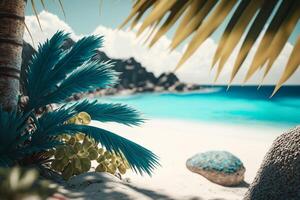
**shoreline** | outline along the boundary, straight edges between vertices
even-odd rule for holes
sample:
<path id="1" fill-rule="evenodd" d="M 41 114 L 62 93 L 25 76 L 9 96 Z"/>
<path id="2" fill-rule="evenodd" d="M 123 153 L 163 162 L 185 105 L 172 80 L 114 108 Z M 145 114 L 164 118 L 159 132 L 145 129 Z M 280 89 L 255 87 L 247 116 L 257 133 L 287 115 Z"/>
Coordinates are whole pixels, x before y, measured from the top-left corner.
<path id="1" fill-rule="evenodd" d="M 140 127 L 127 127 L 122 125 L 97 123 L 92 124 L 96 126 L 100 126 L 129 139 L 151 150 L 158 155 L 162 166 L 156 169 L 152 177 L 145 176 L 143 177 L 132 172 L 126 173 L 123 177 L 130 182 L 129 184 L 142 190 L 155 192 L 167 197 L 162 199 L 176 199 L 184 200 L 197 199 L 201 200 L 208 199 L 237 200 L 241 199 L 247 190 L 247 184 L 240 187 L 225 187 L 212 183 L 201 176 L 191 172 L 184 166 L 187 159 L 197 153 L 212 150 L 225 150 L 231 152 L 242 160 L 246 169 L 245 178 L 246 183 L 250 184 L 255 176 L 264 156 L 274 140 L 278 136 L 288 129 L 281 127 L 264 126 L 258 127 L 254 126 L 234 125 L 215 123 L 195 122 L 180 120 L 153 119 L 148 121 Z M 152 199 L 148 196 L 136 198 L 133 193 L 132 199 Z"/>
<path id="2" fill-rule="evenodd" d="M 257 93 L 258 97 L 260 95 L 266 95 L 266 96 L 263 97 L 269 98 L 271 96 L 262 93 L 263 90 L 269 91 L 265 93 L 270 93 L 273 91 L 274 85 L 265 85 L 261 86 L 258 91 L 258 85 L 234 85 L 230 86 L 229 91 L 227 85 L 219 84 L 221 85 L 215 84 L 217 85 L 194 84 L 199 86 L 200 88 L 199 89 L 185 90 L 181 91 L 175 90 L 170 90 L 166 89 L 162 90 L 144 91 L 136 91 L 136 88 L 130 89 L 123 89 L 116 91 L 112 93 L 105 94 L 105 89 L 97 91 L 81 94 L 79 99 L 83 98 L 108 98 L 132 96 L 145 95 L 149 95 L 153 94 L 157 95 L 164 94 L 185 95 L 190 94 L 207 94 L 224 91 L 229 93 L 233 90 L 247 88 L 253 89 Z M 284 85 L 278 93 L 285 92 L 292 89 L 296 94 L 298 90 L 299 92 L 300 85 Z M 281 94 L 278 94 L 271 98 L 276 99 Z M 79 100 L 75 98 L 74 98 L 75 100 Z M 190 84 L 192 83 L 187 83 Z M 110 89 L 112 88 L 107 88 Z"/>

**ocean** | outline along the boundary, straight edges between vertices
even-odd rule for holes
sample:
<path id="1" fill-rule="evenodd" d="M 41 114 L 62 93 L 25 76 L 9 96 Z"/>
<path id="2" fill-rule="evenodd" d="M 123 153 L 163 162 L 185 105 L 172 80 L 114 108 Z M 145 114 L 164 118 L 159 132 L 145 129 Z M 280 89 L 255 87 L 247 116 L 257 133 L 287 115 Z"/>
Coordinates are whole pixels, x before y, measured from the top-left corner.
<path id="1" fill-rule="evenodd" d="M 143 117 L 147 119 L 161 118 L 198 121 L 210 123 L 223 123 L 251 125 L 261 125 L 285 127 L 292 127 L 300 124 L 300 86 L 283 86 L 274 97 L 269 98 L 275 86 L 263 86 L 258 91 L 257 86 L 232 86 L 227 92 L 227 86 L 206 86 L 206 89 L 197 92 L 183 93 L 165 93 L 161 94 L 155 93 L 148 93 L 125 96 L 117 96 L 101 98 L 102 102 L 123 103 L 135 108 L 142 113 Z"/>

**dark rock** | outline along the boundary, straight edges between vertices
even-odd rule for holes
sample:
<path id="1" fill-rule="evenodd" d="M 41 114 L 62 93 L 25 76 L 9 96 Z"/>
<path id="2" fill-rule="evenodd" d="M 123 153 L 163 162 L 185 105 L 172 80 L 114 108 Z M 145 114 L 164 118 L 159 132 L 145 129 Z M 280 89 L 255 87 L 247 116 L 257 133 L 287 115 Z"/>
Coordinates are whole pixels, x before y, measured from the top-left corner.
<path id="1" fill-rule="evenodd" d="M 175 85 L 174 89 L 177 91 L 184 91 L 185 90 L 187 85 L 184 83 L 179 83 Z"/>
<path id="2" fill-rule="evenodd" d="M 187 88 L 189 91 L 200 90 L 201 88 L 201 86 L 196 84 L 192 84 L 187 86 L 189 87 Z"/>
<path id="3" fill-rule="evenodd" d="M 271 199 L 278 200 L 296 200 L 300 199 L 300 126 L 288 132 L 283 134 L 276 139 L 273 143 L 270 149 L 267 153 L 259 170 L 253 182 L 250 186 L 243 200 L 267 200 Z"/>
<path id="4" fill-rule="evenodd" d="M 157 79 L 157 84 L 158 86 L 162 86 L 167 89 L 168 88 L 171 86 L 172 86 L 176 83 L 180 81 L 179 80 L 177 77 L 174 73 L 164 73 L 160 75 Z"/>
<path id="5" fill-rule="evenodd" d="M 239 184 L 243 181 L 244 177 L 245 169 L 242 162 L 237 157 L 230 153 L 226 151 L 207 151 L 209 152 L 201 153 L 197 154 L 187 160 L 186 164 L 187 168 L 191 171 L 199 174 L 203 176 L 209 180 L 215 183 L 225 186 L 234 186 Z"/>

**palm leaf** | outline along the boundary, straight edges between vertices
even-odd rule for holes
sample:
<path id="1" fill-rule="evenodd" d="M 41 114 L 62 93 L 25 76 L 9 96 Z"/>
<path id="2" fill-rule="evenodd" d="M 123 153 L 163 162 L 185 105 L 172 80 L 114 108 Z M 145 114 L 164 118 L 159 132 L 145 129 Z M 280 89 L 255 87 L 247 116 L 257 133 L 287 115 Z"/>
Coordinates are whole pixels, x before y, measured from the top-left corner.
<path id="1" fill-rule="evenodd" d="M 132 169 L 141 174 L 145 172 L 150 175 L 156 166 L 159 165 L 158 161 L 158 157 L 150 151 L 139 145 L 127 139 L 106 130 L 96 127 L 84 125 L 68 124 L 58 124 L 47 129 L 44 129 L 40 126 L 32 136 L 38 135 L 38 137 L 31 142 L 29 146 L 25 150 L 25 152 L 36 152 L 49 149 L 61 144 L 62 143 L 55 143 L 56 141 L 50 139 L 52 138 L 66 133 L 72 135 L 81 132 L 87 134 L 98 142 L 108 150 L 124 156 L 129 163 Z"/>
<path id="2" fill-rule="evenodd" d="M 150 175 L 154 171 L 155 167 L 159 165 L 158 161 L 158 157 L 153 153 L 147 149 L 133 142 L 106 130 L 94 127 L 88 126 L 81 126 L 82 132 L 86 133 L 92 137 L 98 142 L 99 142 L 110 151 L 116 152 L 120 155 L 124 155 L 126 159 L 130 165 L 132 169 L 141 174 L 144 172 Z"/>
<path id="3" fill-rule="evenodd" d="M 235 1 L 221 1 L 220 3 L 215 6 L 217 7 L 213 9 L 213 11 L 204 22 L 201 26 L 199 26 L 194 35 L 190 43 L 189 44 L 187 49 L 181 58 L 179 62 L 176 67 L 177 70 L 189 57 L 190 57 L 205 40 L 218 28 L 234 6 L 235 5 Z"/>
<path id="4" fill-rule="evenodd" d="M 278 31 L 281 24 L 286 15 L 291 7 L 293 2 L 291 1 L 282 1 L 272 20 L 265 33 L 257 49 L 253 59 L 246 76 L 245 78 L 245 82 L 250 79 L 253 74 L 266 63 L 268 56 L 267 58 L 267 53 L 266 53 L 271 42 L 274 37 L 275 33 Z"/>
<path id="5" fill-rule="evenodd" d="M 24 131 L 27 125 L 26 124 L 27 119 L 28 115 L 23 115 L 23 113 L 18 113 L 17 111 L 5 112 L 0 106 L 0 154 L 4 153 L 8 149 L 12 149 L 16 146 L 12 145 L 13 144 L 17 143 L 24 137 L 26 137 L 26 134 L 24 134 Z"/>
<path id="6" fill-rule="evenodd" d="M 43 143 L 46 141 L 47 143 L 53 136 L 54 135 L 49 135 L 48 131 L 50 131 L 54 128 L 64 124 L 69 119 L 77 114 L 78 114 L 74 108 L 77 104 L 72 105 L 74 106 L 70 106 L 64 105 L 51 112 L 50 112 L 43 114 L 40 118 L 36 119 L 35 126 L 36 124 L 36 129 L 34 133 L 32 134 L 31 139 L 31 144 L 35 145 Z"/>
<path id="7" fill-rule="evenodd" d="M 38 12 L 36 7 L 35 0 L 30 0 L 31 5 L 32 9 L 33 10 L 39 25 L 39 26 L 42 31 L 42 27 L 38 16 Z M 66 17 L 63 5 L 61 0 L 57 0 L 65 18 L 66 18 Z M 46 10 L 46 7 L 45 0 L 40 0 L 40 2 L 44 10 Z"/>
<path id="8" fill-rule="evenodd" d="M 61 145 L 63 145 L 65 144 L 57 140 L 53 140 L 45 139 L 38 143 L 31 143 L 24 147 L 20 148 L 19 148 L 12 153 L 11 156 L 13 159 L 17 159 L 21 160 L 25 157 L 31 155 L 35 153 L 45 152 L 46 151 L 57 147 Z"/>
<path id="9" fill-rule="evenodd" d="M 238 6 L 226 27 L 226 28 L 223 33 L 220 40 L 216 51 L 213 58 L 212 67 L 213 68 L 216 63 L 219 59 L 221 54 L 222 49 L 223 49 L 228 37 L 230 34 L 235 25 L 242 14 L 245 8 L 249 5 L 250 1 L 248 0 L 242 0 L 240 4 Z"/>
<path id="10" fill-rule="evenodd" d="M 242 41 L 242 46 L 239 50 L 230 78 L 230 82 L 234 79 L 248 55 L 259 35 L 266 28 L 263 38 L 260 42 L 246 76 L 245 81 L 249 80 L 252 75 L 268 61 L 264 76 L 266 76 L 290 36 L 293 32 L 300 17 L 300 1 L 296 0 L 279 1 L 271 0 L 245 0 L 237 1 L 217 0 L 213 1 L 209 0 L 192 0 L 180 1 L 182 0 L 170 1 L 159 0 L 155 1 L 136 0 L 129 17 L 124 21 L 123 26 L 132 20 L 132 28 L 136 25 L 138 21 L 145 17 L 141 27 L 138 32 L 139 34 L 163 18 L 163 21 L 157 31 L 151 34 L 156 34 L 150 43 L 151 46 L 158 41 L 161 36 L 177 24 L 176 21 L 181 20 L 172 40 L 171 47 L 172 50 L 182 43 L 187 37 L 192 36 L 187 48 L 176 67 L 176 69 L 185 63 L 190 57 L 217 28 L 221 26 L 225 20 L 229 17 L 229 22 L 226 26 L 213 59 L 213 67 L 220 59 L 216 77 L 220 74 L 227 60 L 239 42 Z M 178 9 L 178 4 L 182 4 L 182 9 Z M 295 58 L 291 58 L 288 60 L 295 60 Z M 288 75 L 281 75 L 287 77 L 291 77 Z M 246 35 L 244 40 L 242 35 Z M 290 56 L 295 56 L 295 54 L 291 54 Z"/>
<path id="11" fill-rule="evenodd" d="M 83 38 L 73 45 L 73 47 L 69 50 L 63 51 L 62 46 L 65 40 L 68 39 L 68 35 L 58 31 L 51 39 L 46 41 L 44 45 L 40 45 L 38 52 L 36 53 L 30 66 L 27 72 L 27 80 L 25 80 L 25 87 L 28 92 L 29 101 L 25 110 L 29 110 L 41 107 L 51 103 L 59 103 L 61 102 L 75 93 L 85 92 L 89 90 L 93 90 L 100 87 L 105 87 L 115 83 L 117 74 L 112 69 L 112 64 L 108 62 L 93 61 L 92 58 L 102 43 L 102 37 L 91 36 Z"/>
<path id="12" fill-rule="evenodd" d="M 141 174 L 146 173 L 150 176 L 155 167 L 159 165 L 158 161 L 158 157 L 150 151 L 139 145 L 118 135 L 103 129 L 96 127 L 84 125 L 69 124 L 65 125 L 59 126 L 55 129 L 54 128 L 50 134 L 54 135 L 57 133 L 62 133 L 74 134 L 78 132 L 82 132 L 88 135 L 93 138 L 103 146 L 109 151 L 114 152 L 120 155 L 124 155 L 124 156 L 133 170 Z"/>
<path id="13" fill-rule="evenodd" d="M 40 28 L 42 32 L 42 27 L 37 13 L 36 6 L 34 0 L 31 0 L 31 2 L 32 8 L 35 14 L 37 20 Z M 42 5 L 44 6 L 43 2 Z"/>
<path id="14" fill-rule="evenodd" d="M 190 4 L 190 9 L 185 16 L 185 17 L 181 22 L 181 23 L 177 29 L 171 44 L 170 47 L 173 50 L 190 35 L 199 28 L 205 18 L 205 17 L 212 9 L 216 4 L 218 0 L 212 0 L 210 1 L 204 1 L 198 2 L 200 1 L 194 1 L 195 3 L 192 2 L 191 6 Z M 202 10 L 201 11 L 201 12 L 198 11 Z"/>
<path id="15" fill-rule="evenodd" d="M 50 139 L 54 135 L 48 133 L 53 131 L 53 128 L 57 128 L 62 125 L 68 120 L 72 117 L 83 111 L 89 114 L 93 120 L 104 122 L 115 122 L 127 125 L 129 126 L 134 125 L 138 125 L 144 121 L 141 119 L 139 113 L 135 110 L 125 105 L 119 104 L 99 103 L 98 99 L 93 101 L 88 100 L 84 100 L 78 102 L 64 105 L 51 112 L 46 113 L 39 118 L 36 122 L 37 129 L 31 137 L 31 142 L 34 144 L 40 143 L 48 139 L 50 135 Z"/>
<path id="16" fill-rule="evenodd" d="M 286 15 L 281 25 L 275 35 L 270 46 L 273 48 L 268 48 L 268 53 L 267 51 L 268 59 L 268 63 L 265 69 L 264 77 L 264 79 L 267 74 L 271 68 L 276 59 L 279 55 L 288 40 L 289 37 L 296 26 L 297 23 L 300 17 L 300 2 L 298 1 L 293 4 L 290 11 Z"/>
<path id="17" fill-rule="evenodd" d="M 155 21 L 159 20 L 163 17 L 164 13 L 164 12 L 169 11 L 169 10 L 176 2 L 176 0 L 171 0 L 167 1 L 161 1 L 155 6 L 153 10 L 149 15 L 144 21 L 144 22 L 140 28 L 137 34 L 139 35 L 142 32 L 150 25 L 152 25 Z"/>
<path id="18" fill-rule="evenodd" d="M 15 161 L 6 155 L 0 155 L 0 167 L 7 167 L 11 166 L 14 162 Z"/>
<path id="19" fill-rule="evenodd" d="M 25 89 L 29 97 L 29 104 L 33 104 L 44 94 L 44 90 L 46 90 L 48 85 L 47 82 L 47 78 L 50 72 L 53 67 L 58 61 L 62 54 L 62 50 L 61 47 L 66 39 L 67 39 L 68 35 L 60 31 L 56 33 L 51 39 L 46 41 L 43 45 L 39 45 L 38 51 L 33 55 L 32 61 L 28 68 L 26 72 L 26 78 L 27 79 L 23 80 Z"/>
<path id="20" fill-rule="evenodd" d="M 133 7 L 131 13 L 129 15 L 125 20 L 120 26 L 120 28 L 124 26 L 136 15 L 139 15 L 136 17 L 135 18 L 137 22 L 143 14 L 145 10 L 146 10 L 151 6 L 154 4 L 155 0 L 139 0 L 141 1 L 136 1 L 136 2 Z"/>
<path id="21" fill-rule="evenodd" d="M 103 39 L 103 37 L 89 36 L 85 37 L 84 37 L 75 43 L 70 50 L 67 50 L 61 57 L 58 62 L 53 68 L 50 74 L 47 76 L 50 90 L 66 78 L 68 74 L 79 67 L 85 62 L 89 60 L 95 55 L 97 50 L 102 47 Z"/>
<path id="22" fill-rule="evenodd" d="M 30 133 L 26 130 L 27 126 L 28 115 L 32 113 L 25 114 L 14 111 L 9 112 L 3 111 L 1 107 L 0 110 L 0 162 L 0 166 L 7 167 L 13 164 L 17 161 L 23 157 L 20 155 L 27 155 L 31 153 L 25 149 L 29 146 L 24 142 L 30 138 Z M 48 143 L 48 141 L 44 141 L 44 143 Z"/>
<path id="23" fill-rule="evenodd" d="M 41 3 L 44 10 L 46 10 L 46 6 L 44 0 L 40 0 Z"/>
<path id="24" fill-rule="evenodd" d="M 111 63 L 107 62 L 94 61 L 90 60 L 82 65 L 81 67 L 73 72 L 53 91 L 39 100 L 35 106 L 38 107 L 44 106 L 51 103 L 61 103 L 67 98 L 77 93 L 86 92 L 90 90 L 94 90 L 96 88 L 103 88 L 108 87 L 116 83 L 117 79 L 116 72 L 112 70 L 112 66 Z"/>
<path id="25" fill-rule="evenodd" d="M 60 7 L 63 13 L 65 20 L 66 18 L 66 16 L 64 8 L 61 0 L 58 0 Z"/>
<path id="26" fill-rule="evenodd" d="M 74 112 L 80 112 L 80 110 L 88 111 L 91 115 L 93 117 L 100 121 L 114 121 L 126 124 L 137 124 L 132 120 L 138 119 L 137 113 L 128 108 L 129 107 L 104 104 L 100 104 L 95 102 L 88 106 L 88 101 L 81 101 L 83 102 L 76 103 L 70 106 L 64 106 L 51 113 L 47 113 L 38 119 L 37 127 L 32 136 L 30 144 L 24 148 L 23 154 L 16 151 L 13 153 L 21 156 L 27 154 L 49 149 L 62 144 L 53 139 L 62 134 L 75 134 L 79 132 L 83 132 L 96 140 L 109 150 L 125 156 L 133 170 L 137 171 L 142 174 L 145 172 L 150 175 L 152 171 L 158 164 L 158 158 L 150 151 L 135 143 L 115 134 L 100 128 L 85 125 L 65 124 L 63 120 L 66 120 L 75 115 Z M 124 118 L 129 117 L 132 121 Z M 103 112 L 99 114 L 97 111 Z M 119 116 L 113 116 L 114 114 Z"/>
<path id="27" fill-rule="evenodd" d="M 17 147 L 18 148 L 9 149 L 4 153 L 6 154 L 0 154 L 0 166 L 3 167 L 8 167 L 18 163 L 20 161 L 26 157 L 36 153 L 44 152 L 50 149 L 52 149 L 60 145 L 63 145 L 63 143 L 56 140 L 44 140 L 39 143 L 33 144 L 34 143 L 29 143 L 29 144 Z"/>
<path id="28" fill-rule="evenodd" d="M 262 8 L 256 17 L 253 23 L 244 40 L 238 55 L 234 65 L 234 67 L 231 75 L 230 82 L 232 81 L 239 70 L 242 64 L 243 63 L 254 44 L 256 40 L 256 39 L 263 30 L 264 26 L 268 19 L 271 13 L 275 7 L 277 3 L 277 0 L 271 0 L 267 2 L 263 2 Z"/>
<path id="29" fill-rule="evenodd" d="M 32 35 L 26 23 L 25 22 L 24 20 L 23 24 L 24 22 L 24 26 L 31 40 L 33 48 L 35 45 L 35 43 Z"/>
<path id="30" fill-rule="evenodd" d="M 159 39 L 162 36 L 166 33 L 179 18 L 181 15 L 185 10 L 185 8 L 189 5 L 185 2 L 187 1 L 178 1 L 177 0 L 176 5 L 173 6 L 170 12 L 170 14 L 165 22 L 161 27 L 162 28 L 158 29 L 156 33 L 152 39 L 149 45 L 150 47 L 154 45 Z M 150 36 L 152 35 L 150 32 Z M 155 29 L 156 28 L 152 29 L 155 30 Z M 159 24 L 158 22 L 157 25 Z"/>
<path id="31" fill-rule="evenodd" d="M 300 64 L 300 58 L 299 54 L 300 50 L 300 36 L 299 36 L 295 45 L 292 52 L 285 69 L 284 72 L 281 77 L 278 83 L 277 84 L 275 89 L 272 95 L 273 96 L 276 92 L 282 85 L 285 81 L 289 79 L 290 76 L 296 71 Z"/>
<path id="32" fill-rule="evenodd" d="M 225 44 L 220 53 L 220 62 L 218 67 L 216 76 L 215 80 L 217 79 L 231 53 L 234 49 L 240 40 L 249 22 L 260 8 L 261 6 L 262 1 L 260 0 L 253 0 L 244 8 L 243 12 L 245 12 L 237 18 L 236 22 L 233 26 L 231 32 L 226 39 L 226 40 Z M 235 15 L 231 18 L 234 19 Z"/>
<path id="33" fill-rule="evenodd" d="M 65 80 L 66 77 L 72 72 L 79 67 L 85 62 L 91 59 L 95 54 L 97 49 L 101 47 L 102 43 L 102 37 L 91 36 L 85 37 L 76 42 L 71 49 L 66 51 L 62 52 L 62 46 L 64 41 L 68 39 L 67 35 L 62 35 L 62 31 L 57 33 L 61 33 L 61 35 L 55 34 L 51 40 L 58 38 L 59 40 L 59 44 L 47 42 L 40 47 L 36 55 L 36 58 L 33 63 L 29 68 L 30 70 L 28 71 L 29 81 L 27 81 L 27 89 L 30 93 L 29 95 L 30 103 L 35 104 L 35 100 L 36 101 L 47 94 L 56 89 L 58 84 Z"/>
<path id="34" fill-rule="evenodd" d="M 88 100 L 84 100 L 82 101 L 74 103 L 76 104 L 70 106 L 72 110 L 73 109 L 77 111 L 78 113 L 83 111 L 88 113 L 91 117 L 93 121 L 94 120 L 102 122 L 114 122 L 130 126 L 133 125 L 139 125 L 144 121 L 140 116 L 139 112 L 125 105 L 120 104 L 102 103 L 101 103 L 97 100 L 92 101 Z"/>

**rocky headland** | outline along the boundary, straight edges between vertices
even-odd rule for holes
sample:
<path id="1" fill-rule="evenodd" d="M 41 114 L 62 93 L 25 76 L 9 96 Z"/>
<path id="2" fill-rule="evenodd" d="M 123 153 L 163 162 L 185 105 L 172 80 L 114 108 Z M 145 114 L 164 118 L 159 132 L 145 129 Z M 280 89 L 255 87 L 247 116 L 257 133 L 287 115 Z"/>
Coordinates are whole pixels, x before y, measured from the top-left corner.
<path id="1" fill-rule="evenodd" d="M 111 88 L 106 89 L 100 88 L 95 91 L 90 91 L 86 94 L 77 94 L 73 96 L 75 100 L 82 98 L 84 96 L 100 96 L 120 94 L 131 94 L 149 92 L 184 92 L 193 91 L 201 89 L 201 86 L 197 84 L 191 84 L 180 81 L 178 77 L 174 73 L 170 72 L 163 73 L 156 77 L 152 72 L 150 72 L 140 63 L 132 57 L 125 59 L 111 58 L 106 55 L 103 51 L 97 51 L 96 56 L 95 54 L 94 59 L 100 59 L 103 61 L 111 61 L 114 65 L 114 70 L 120 73 L 119 78 L 119 82 Z M 22 75 L 24 74 L 32 56 L 36 51 L 31 45 L 24 41 L 24 46 L 22 56 Z M 63 47 L 65 49 L 70 49 L 75 42 L 71 40 L 68 40 Z"/>

